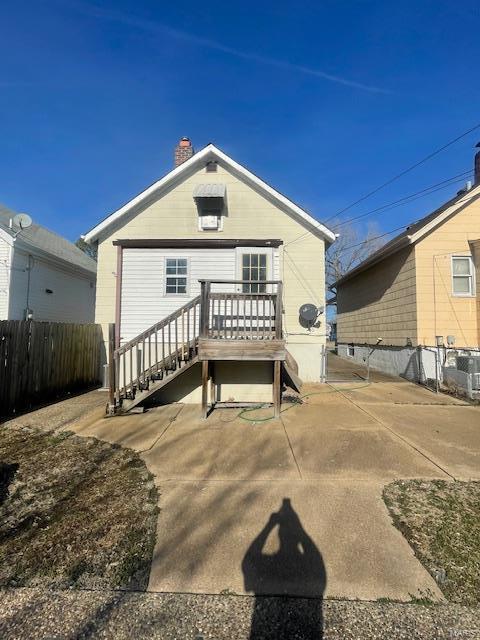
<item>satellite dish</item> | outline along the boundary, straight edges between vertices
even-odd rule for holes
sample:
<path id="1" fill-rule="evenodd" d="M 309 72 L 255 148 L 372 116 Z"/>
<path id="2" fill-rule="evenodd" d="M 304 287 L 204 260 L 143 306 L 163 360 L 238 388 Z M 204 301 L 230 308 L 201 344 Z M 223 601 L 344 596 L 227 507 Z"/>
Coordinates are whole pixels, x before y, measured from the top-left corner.
<path id="1" fill-rule="evenodd" d="M 32 219 L 28 214 L 24 213 L 20 213 L 16 215 L 15 215 L 13 219 L 13 224 L 23 230 L 31 226 L 32 223 Z"/>
<path id="2" fill-rule="evenodd" d="M 301 319 L 310 324 L 315 322 L 318 316 L 318 309 L 315 305 L 307 303 L 301 306 L 299 310 L 299 314 Z"/>

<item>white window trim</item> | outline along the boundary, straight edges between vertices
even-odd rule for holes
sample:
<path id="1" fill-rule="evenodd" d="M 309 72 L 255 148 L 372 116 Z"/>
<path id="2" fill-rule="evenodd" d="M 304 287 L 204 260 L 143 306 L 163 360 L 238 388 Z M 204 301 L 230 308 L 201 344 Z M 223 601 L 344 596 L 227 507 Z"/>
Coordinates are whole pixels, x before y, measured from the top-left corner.
<path id="1" fill-rule="evenodd" d="M 243 270 L 243 254 L 267 254 L 267 273 L 266 280 L 273 280 L 273 265 L 274 255 L 272 247 L 242 247 L 236 249 L 236 271 L 238 280 L 242 280 Z M 242 285 L 236 285 L 236 291 L 242 293 Z M 271 292 L 272 285 L 267 285 L 267 292 Z"/>
<path id="2" fill-rule="evenodd" d="M 347 357 L 353 358 L 355 354 L 355 346 L 350 344 L 347 345 L 346 353 Z M 352 353 L 350 353 L 350 350 L 352 350 Z"/>
<path id="3" fill-rule="evenodd" d="M 475 266 L 473 261 L 473 257 L 469 254 L 461 255 L 462 254 L 451 255 L 451 284 L 452 296 L 455 297 L 471 298 L 476 296 Z M 456 258 L 465 258 L 469 259 L 470 265 L 470 274 L 462 277 L 469 277 L 470 279 L 470 292 L 466 293 L 459 293 L 455 292 L 454 287 L 454 280 L 455 278 L 453 265 Z M 456 276 L 461 277 L 463 276 Z"/>
<path id="4" fill-rule="evenodd" d="M 164 271 L 164 284 L 163 289 L 164 297 L 183 298 L 190 298 L 190 258 L 186 256 L 178 255 L 168 255 L 164 257 L 163 273 Z M 170 274 L 167 275 L 167 260 L 172 259 L 178 260 L 179 259 L 186 260 L 187 265 L 186 284 L 186 293 L 167 293 L 167 277 L 181 277 L 183 276 L 173 276 Z"/>

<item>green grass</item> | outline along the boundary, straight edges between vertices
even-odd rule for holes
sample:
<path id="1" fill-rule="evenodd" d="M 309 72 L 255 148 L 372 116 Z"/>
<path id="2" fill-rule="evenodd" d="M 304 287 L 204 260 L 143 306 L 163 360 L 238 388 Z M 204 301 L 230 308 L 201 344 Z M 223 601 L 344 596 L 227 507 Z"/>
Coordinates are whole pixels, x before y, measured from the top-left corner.
<path id="1" fill-rule="evenodd" d="M 155 538 L 157 515 L 157 494 L 151 477 L 142 460 L 132 451 L 91 438 L 83 438 L 67 433 L 51 433 L 32 428 L 3 425 L 0 429 L 0 467 L 17 469 L 4 482 L 3 490 L 0 494 L 0 586 L 20 586 L 146 589 Z"/>
<path id="2" fill-rule="evenodd" d="M 384 488 L 384 500 L 398 529 L 403 533 L 419 559 L 434 578 L 447 599 L 456 603 L 468 605 L 480 604 L 480 482 L 457 482 L 412 480 L 393 483 Z"/>

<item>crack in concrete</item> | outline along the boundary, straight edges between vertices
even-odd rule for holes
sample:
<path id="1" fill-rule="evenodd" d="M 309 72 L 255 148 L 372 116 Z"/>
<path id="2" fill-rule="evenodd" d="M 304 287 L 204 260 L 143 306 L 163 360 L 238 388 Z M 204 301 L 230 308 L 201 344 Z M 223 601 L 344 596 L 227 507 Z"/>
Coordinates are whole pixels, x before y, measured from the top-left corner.
<path id="1" fill-rule="evenodd" d="M 301 470 L 296 457 L 289 437 L 288 432 L 281 416 L 281 414 L 279 418 L 282 424 L 288 444 L 298 472 L 300 479 L 304 480 L 303 479 L 302 475 Z"/>
<path id="2" fill-rule="evenodd" d="M 395 436 L 405 444 L 426 459 L 426 460 L 437 468 L 454 481 L 458 479 L 439 464 L 432 459 L 424 452 L 395 431 L 384 422 L 345 394 L 339 389 L 337 389 L 327 382 L 327 384 L 333 388 L 358 409 L 363 412 Z"/>

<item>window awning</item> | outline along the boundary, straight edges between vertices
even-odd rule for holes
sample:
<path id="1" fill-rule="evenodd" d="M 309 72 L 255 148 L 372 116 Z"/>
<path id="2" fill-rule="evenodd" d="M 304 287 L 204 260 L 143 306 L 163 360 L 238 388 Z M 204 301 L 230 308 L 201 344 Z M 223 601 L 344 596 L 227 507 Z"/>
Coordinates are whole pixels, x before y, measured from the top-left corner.
<path id="1" fill-rule="evenodd" d="M 201 198 L 225 198 L 226 189 L 225 184 L 217 183 L 206 183 L 194 186 L 193 195 L 194 199 Z"/>

